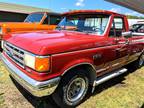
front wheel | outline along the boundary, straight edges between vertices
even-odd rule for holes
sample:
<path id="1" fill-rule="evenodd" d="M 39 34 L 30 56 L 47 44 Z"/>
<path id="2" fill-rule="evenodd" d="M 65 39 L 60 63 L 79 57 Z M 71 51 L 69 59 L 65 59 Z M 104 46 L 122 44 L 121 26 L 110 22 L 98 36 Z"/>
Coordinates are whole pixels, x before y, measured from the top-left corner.
<path id="1" fill-rule="evenodd" d="M 60 85 L 52 96 L 55 102 L 62 108 L 67 108 L 74 107 L 81 103 L 85 96 L 88 90 L 88 87 L 89 83 L 88 79 L 84 73 L 86 72 L 83 70 L 74 70 L 76 71 L 72 71 L 63 78 L 61 83 L 60 84 Z"/>

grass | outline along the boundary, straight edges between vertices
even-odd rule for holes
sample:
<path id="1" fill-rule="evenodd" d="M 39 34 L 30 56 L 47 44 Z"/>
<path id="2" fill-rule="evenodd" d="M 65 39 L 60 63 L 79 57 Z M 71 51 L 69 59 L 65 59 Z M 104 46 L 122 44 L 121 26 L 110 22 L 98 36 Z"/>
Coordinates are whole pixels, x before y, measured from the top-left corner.
<path id="1" fill-rule="evenodd" d="M 91 97 L 81 105 L 80 106 L 79 108 L 88 108 L 89 105 L 89 108 L 142 108 L 142 106 L 144 103 L 144 68 L 142 68 L 126 76 L 121 76 L 123 79 L 118 83 L 108 88 L 104 86 L 101 86 L 100 88 L 104 87 L 103 88 L 102 92 L 98 93 L 99 94 L 94 95 Z M 112 82 L 120 79 L 120 76 L 119 78 L 112 80 L 104 84 L 112 83 Z"/>
<path id="2" fill-rule="evenodd" d="M 79 104 L 78 108 L 144 108 L 144 66 L 143 68 L 136 70 L 133 72 L 129 72 L 126 74 L 113 79 L 97 87 L 94 93 L 92 96 L 88 96 L 86 100 L 80 105 Z M 43 108 L 45 105 L 45 108 L 57 108 L 57 106 L 52 102 L 50 97 L 48 97 L 48 99 L 43 101 L 41 100 L 37 100 L 29 95 L 24 95 L 24 94 L 19 92 L 19 91 L 14 85 L 10 79 L 6 70 L 0 62 L 0 108 L 24 108 L 32 108 L 36 107 L 39 108 Z"/>
<path id="3" fill-rule="evenodd" d="M 0 96 L 0 105 L 4 103 L 4 101 L 3 94 L 5 93 L 1 93 Z"/>

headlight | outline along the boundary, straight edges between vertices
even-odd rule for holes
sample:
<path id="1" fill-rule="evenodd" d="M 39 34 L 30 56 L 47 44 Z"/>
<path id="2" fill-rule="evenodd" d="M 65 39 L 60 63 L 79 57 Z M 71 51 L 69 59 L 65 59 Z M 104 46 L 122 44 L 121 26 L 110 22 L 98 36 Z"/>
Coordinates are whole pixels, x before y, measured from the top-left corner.
<path id="1" fill-rule="evenodd" d="M 27 66 L 39 72 L 44 72 L 49 71 L 50 67 L 50 58 L 49 57 L 45 57 L 37 56 L 29 54 L 25 54 L 24 61 L 26 66 Z"/>

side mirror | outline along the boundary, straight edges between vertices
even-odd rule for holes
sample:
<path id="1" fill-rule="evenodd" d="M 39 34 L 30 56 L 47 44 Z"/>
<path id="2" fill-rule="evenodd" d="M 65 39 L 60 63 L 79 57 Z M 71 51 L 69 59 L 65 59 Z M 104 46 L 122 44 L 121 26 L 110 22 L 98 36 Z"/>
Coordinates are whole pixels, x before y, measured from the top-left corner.
<path id="1" fill-rule="evenodd" d="M 132 36 L 132 32 L 130 31 L 128 32 L 122 32 L 122 36 L 126 38 L 131 38 Z"/>

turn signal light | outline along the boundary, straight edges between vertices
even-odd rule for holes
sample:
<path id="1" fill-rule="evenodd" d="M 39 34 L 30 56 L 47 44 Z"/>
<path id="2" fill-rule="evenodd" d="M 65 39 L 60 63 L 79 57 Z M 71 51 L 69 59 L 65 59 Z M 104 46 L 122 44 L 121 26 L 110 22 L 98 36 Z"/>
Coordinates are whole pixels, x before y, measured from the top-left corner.
<path id="1" fill-rule="evenodd" d="M 36 56 L 35 60 L 36 58 L 35 63 L 35 70 L 40 72 L 47 71 L 50 69 L 50 58 L 38 58 L 40 57 L 37 58 Z"/>

